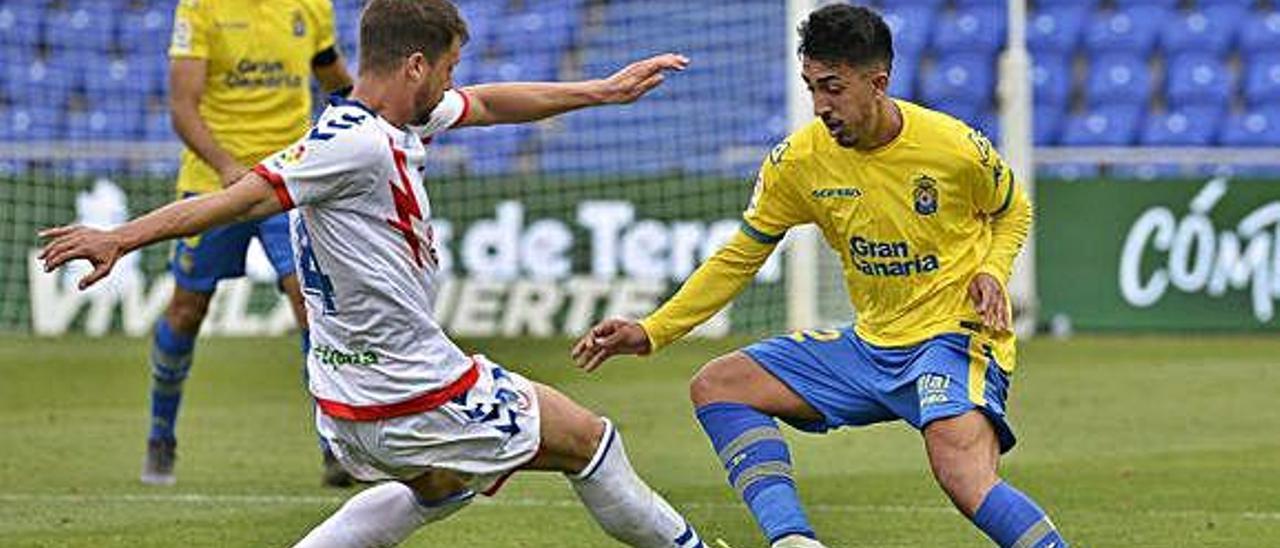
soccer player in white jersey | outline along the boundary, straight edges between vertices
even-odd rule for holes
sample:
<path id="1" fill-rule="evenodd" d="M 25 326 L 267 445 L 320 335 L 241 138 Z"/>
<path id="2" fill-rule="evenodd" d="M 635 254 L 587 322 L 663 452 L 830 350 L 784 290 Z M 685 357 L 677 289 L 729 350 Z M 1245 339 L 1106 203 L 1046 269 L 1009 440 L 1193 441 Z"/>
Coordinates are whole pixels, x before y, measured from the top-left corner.
<path id="1" fill-rule="evenodd" d="M 359 493 L 299 542 L 299 546 L 384 546 L 398 543 L 422 525 L 446 517 L 468 503 L 477 492 L 491 493 L 515 469 L 562 471 L 598 523 L 609 535 L 632 546 L 694 548 L 704 545 L 687 521 L 635 474 L 627 460 L 619 434 L 608 422 L 555 390 L 505 370 L 481 356 L 466 356 L 444 333 L 432 314 L 438 271 L 429 223 L 431 211 L 423 183 L 424 140 L 452 126 L 525 122 L 592 105 L 631 102 L 662 82 L 665 71 L 682 69 L 688 61 L 677 54 L 660 55 L 633 64 L 606 79 L 572 83 L 494 84 L 451 90 L 451 73 L 468 34 L 454 6 L 445 0 L 371 0 L 361 17 L 359 78 L 349 99 L 330 105 L 304 139 L 271 157 L 227 189 L 169 205 L 108 232 L 73 226 L 47 230 L 41 234 L 50 239 L 41 256 L 50 271 L 73 259 L 88 259 L 95 269 L 79 283 L 84 288 L 103 277 L 122 254 L 154 242 L 202 232 L 212 227 L 294 209 L 291 234 L 311 327 L 310 388 L 318 403 L 317 426 L 347 470 L 365 481 L 389 480 Z"/>

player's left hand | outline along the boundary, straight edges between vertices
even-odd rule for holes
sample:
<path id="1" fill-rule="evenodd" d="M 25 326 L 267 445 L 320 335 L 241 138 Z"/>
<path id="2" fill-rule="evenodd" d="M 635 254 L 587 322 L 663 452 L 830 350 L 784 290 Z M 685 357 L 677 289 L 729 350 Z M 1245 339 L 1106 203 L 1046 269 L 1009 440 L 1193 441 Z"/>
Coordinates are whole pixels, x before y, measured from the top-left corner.
<path id="1" fill-rule="evenodd" d="M 680 71 L 687 67 L 689 59 L 683 55 L 667 53 L 635 62 L 620 70 L 607 78 L 600 81 L 602 102 L 608 104 L 623 104 L 633 102 L 663 82 L 667 71 Z"/>
<path id="2" fill-rule="evenodd" d="M 91 264 L 94 270 L 79 280 L 78 287 L 82 290 L 90 286 L 109 274 L 115 263 L 125 252 L 125 246 L 114 233 L 76 225 L 51 228 L 39 232 L 40 237 L 48 240 L 38 257 L 44 264 L 44 272 L 51 272 L 69 261 L 77 259 L 87 259 Z"/>
<path id="3" fill-rule="evenodd" d="M 1012 323 L 1006 301 L 1003 285 L 992 275 L 985 273 L 979 273 L 971 281 L 968 288 L 968 294 L 985 326 L 998 332 L 1007 331 Z"/>

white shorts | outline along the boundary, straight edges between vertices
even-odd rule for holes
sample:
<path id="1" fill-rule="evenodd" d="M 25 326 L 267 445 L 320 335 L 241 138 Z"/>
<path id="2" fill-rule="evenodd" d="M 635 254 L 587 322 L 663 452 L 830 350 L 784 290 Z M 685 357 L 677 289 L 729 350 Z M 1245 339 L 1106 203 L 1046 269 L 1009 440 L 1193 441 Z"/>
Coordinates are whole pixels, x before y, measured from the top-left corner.
<path id="1" fill-rule="evenodd" d="M 521 375 L 505 370 L 482 356 L 476 356 L 475 361 L 480 370 L 477 381 L 466 394 L 428 412 L 374 421 L 352 421 L 330 417 L 317 408 L 316 423 L 318 432 L 347 471 L 361 481 L 410 480 L 430 469 L 452 470 L 463 476 L 472 490 L 489 494 L 509 475 L 534 457 L 540 444 L 539 408 L 533 384 Z"/>

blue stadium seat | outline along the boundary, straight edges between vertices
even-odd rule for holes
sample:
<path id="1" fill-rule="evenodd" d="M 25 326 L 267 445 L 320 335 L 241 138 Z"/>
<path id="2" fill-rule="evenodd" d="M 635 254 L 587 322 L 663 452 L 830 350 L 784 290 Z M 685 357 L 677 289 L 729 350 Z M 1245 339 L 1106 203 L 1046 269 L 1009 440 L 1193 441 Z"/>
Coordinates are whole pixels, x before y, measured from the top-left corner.
<path id="1" fill-rule="evenodd" d="M 1001 10 L 988 7 L 976 7 L 955 11 L 939 19 L 934 26 L 934 37 L 933 46 L 935 50 L 949 54 L 964 52 L 986 54 L 993 54 L 1003 45 L 1005 37 L 1006 18 Z"/>
<path id="2" fill-rule="evenodd" d="M 1038 178 L 1046 180 L 1054 180 L 1071 181 L 1096 178 L 1101 175 L 1101 171 L 1099 167 L 1096 163 L 1070 163 L 1066 164 L 1054 164 L 1044 165 L 1037 167 L 1036 172 Z"/>
<path id="3" fill-rule="evenodd" d="M 544 57 L 543 64 L 557 65 L 573 40 L 578 28 L 578 14 L 576 10 L 558 9 L 538 11 L 532 9 L 523 13 L 513 14 L 503 18 L 499 24 L 500 31 L 495 33 L 492 40 L 496 53 L 501 56 L 519 56 L 526 58 L 537 56 Z"/>
<path id="4" fill-rule="evenodd" d="M 44 29 L 44 43 L 54 52 L 72 52 L 79 54 L 90 51 L 103 53 L 113 47 L 115 39 L 116 21 L 116 12 L 109 3 L 86 2 L 61 10 L 46 14 L 47 19 Z"/>
<path id="5" fill-rule="evenodd" d="M 1167 83 L 1167 98 L 1171 105 L 1190 105 L 1223 104 L 1228 101 L 1234 89 L 1234 75 L 1225 62 L 1218 57 L 1210 54 L 1188 53 L 1173 58 L 1169 61 L 1166 79 Z"/>
<path id="6" fill-rule="evenodd" d="M 531 126 L 523 125 L 510 125 L 476 128 L 468 128 L 442 134 L 438 142 L 439 146 L 462 146 L 467 155 L 465 164 L 467 174 L 485 176 L 506 174 L 514 171 L 516 157 L 521 148 L 528 140 L 533 131 Z M 432 143 L 433 148 L 438 143 Z"/>
<path id="7" fill-rule="evenodd" d="M 1072 81 L 1071 60 L 1065 56 L 1046 53 L 1034 56 L 1031 78 L 1034 94 L 1034 101 L 1038 108 L 1042 105 L 1049 105 L 1060 108 L 1067 103 L 1070 97 Z"/>
<path id="8" fill-rule="evenodd" d="M 1033 13 L 1027 27 L 1027 46 L 1036 55 L 1045 53 L 1064 54 L 1073 52 L 1079 42 L 1086 18 L 1086 9 L 1073 5 L 1047 7 Z"/>
<path id="9" fill-rule="evenodd" d="M 931 69 L 923 75 L 920 91 L 922 99 L 929 104 L 937 104 L 960 101 L 974 105 L 985 105 L 990 102 L 993 93 L 995 80 L 992 60 L 989 56 L 970 54 L 956 54 L 937 59 Z"/>
<path id="10" fill-rule="evenodd" d="M 126 59 L 114 59 L 99 55 L 84 56 L 88 62 L 83 65 L 86 92 L 92 100 L 104 96 L 136 95 L 147 97 L 162 84 L 158 80 L 160 75 L 155 74 L 150 68 Z"/>
<path id="11" fill-rule="evenodd" d="M 1264 15 L 1255 13 L 1245 19 L 1240 31 L 1239 41 L 1240 49 L 1245 55 L 1260 53 L 1277 52 L 1280 48 L 1280 9 L 1268 12 Z"/>
<path id="12" fill-rule="evenodd" d="M 6 117 L 2 122 L 6 126 L 0 136 L 9 140 L 23 142 L 55 140 L 62 137 L 64 126 L 64 114 L 61 108 L 55 108 L 47 106 L 31 106 L 15 105 L 6 110 Z"/>
<path id="13" fill-rule="evenodd" d="M 1066 7 L 1076 7 L 1084 9 L 1087 11 L 1094 11 L 1100 2 L 1100 0 L 1036 0 L 1033 5 L 1040 9 Z"/>
<path id="14" fill-rule="evenodd" d="M 1118 8 L 1141 7 L 1157 7 L 1167 10 L 1171 10 L 1177 8 L 1180 0 L 1112 0 L 1113 4 Z"/>
<path id="15" fill-rule="evenodd" d="M 1001 127 L 998 112 L 990 109 L 979 113 L 973 121 L 968 122 L 971 127 L 979 131 L 994 143 L 999 144 L 1001 137 Z"/>
<path id="16" fill-rule="evenodd" d="M 1089 23 L 1085 33 L 1084 44 L 1089 51 L 1095 54 L 1123 52 L 1139 55 L 1144 55 L 1150 52 L 1157 39 L 1159 31 L 1169 12 L 1163 8 L 1148 6 L 1137 6 L 1108 13 L 1098 12 Z"/>
<path id="17" fill-rule="evenodd" d="M 943 112 L 959 120 L 971 125 L 976 125 L 977 120 L 989 105 L 985 103 L 980 104 L 963 100 L 949 99 L 938 100 L 930 103 L 926 106 L 935 110 Z"/>
<path id="18" fill-rule="evenodd" d="M 40 8 L 32 5 L 7 2 L 0 6 L 0 42 L 6 45 L 23 46 L 34 49 L 41 41 L 41 34 L 43 14 Z"/>
<path id="19" fill-rule="evenodd" d="M 905 55 L 900 52 L 895 52 L 888 90 L 890 96 L 906 99 L 911 99 L 915 97 L 915 91 L 918 78 L 918 57 L 914 55 Z"/>
<path id="20" fill-rule="evenodd" d="M 1239 8 L 1246 9 L 1252 8 L 1256 4 L 1256 0 L 1196 0 L 1196 6 L 1202 9 L 1207 7 L 1224 6 L 1235 7 Z"/>
<path id="21" fill-rule="evenodd" d="M 1243 92 L 1244 99 L 1251 105 L 1258 106 L 1265 104 L 1280 104 L 1280 52 L 1258 55 L 1248 60 L 1245 70 L 1245 80 Z"/>
<path id="22" fill-rule="evenodd" d="M 1161 42 L 1163 51 L 1167 54 L 1178 54 L 1186 52 L 1200 52 L 1221 55 L 1225 54 L 1234 44 L 1237 32 L 1245 13 L 1242 9 L 1229 6 L 1217 6 L 1168 18 L 1161 32 Z"/>
<path id="23" fill-rule="evenodd" d="M 1068 146 L 1126 146 L 1134 143 L 1142 114 L 1141 107 L 1134 105 L 1115 105 L 1097 108 L 1067 117 L 1060 144 Z"/>
<path id="24" fill-rule="evenodd" d="M 1088 73 L 1086 92 L 1086 101 L 1091 106 L 1098 106 L 1108 104 L 1136 104 L 1145 103 L 1151 95 L 1153 79 L 1145 56 L 1122 53 L 1097 56 L 1091 61 Z"/>
<path id="25" fill-rule="evenodd" d="M 23 64 L 6 65 L 7 72 L 4 82 L 0 83 L 5 88 L 6 96 L 16 102 L 28 105 L 41 104 L 61 108 L 73 91 L 79 87 L 80 75 L 70 67 L 65 58 L 53 58 L 45 60 L 35 59 Z"/>
<path id="26" fill-rule="evenodd" d="M 169 110 L 164 108 L 148 110 L 144 115 L 143 120 L 142 136 L 144 140 L 153 141 L 174 141 L 178 139 L 173 128 Z"/>
<path id="27" fill-rule="evenodd" d="M 892 33 L 895 53 L 917 55 L 927 47 L 930 35 L 934 32 L 932 23 L 935 11 L 926 7 L 908 5 L 904 6 L 895 5 L 885 9 L 882 14 L 885 21 Z"/>
<path id="28" fill-rule="evenodd" d="M 1226 146 L 1268 146 L 1273 147 L 1280 146 L 1280 107 L 1272 106 L 1234 115 L 1229 117 L 1220 135 L 1219 144 Z"/>
<path id="29" fill-rule="evenodd" d="M 143 114 L 143 102 L 124 98 L 118 98 L 113 100 L 93 102 L 88 110 L 67 113 L 67 138 L 74 140 L 127 140 L 136 139 L 142 136 Z"/>
<path id="30" fill-rule="evenodd" d="M 880 0 L 875 2 L 876 6 L 882 10 L 896 9 L 900 7 L 923 8 L 927 9 L 933 12 L 941 11 L 948 0 Z"/>
<path id="31" fill-rule="evenodd" d="M 140 10 L 130 10 L 121 15 L 118 30 L 118 43 L 123 52 L 130 54 L 140 54 L 163 55 L 167 52 L 172 28 L 173 9 L 155 6 Z M 342 25 L 340 18 L 335 25 Z"/>
<path id="32" fill-rule="evenodd" d="M 1148 116 L 1140 140 L 1141 144 L 1155 146 L 1208 146 L 1214 142 L 1223 110 L 1218 107 L 1190 107 L 1184 109 L 1172 111 L 1162 114 L 1152 114 Z"/>
<path id="33" fill-rule="evenodd" d="M 1040 146 L 1054 145 L 1058 142 L 1065 110 L 1063 108 L 1050 105 L 1036 105 L 1033 114 L 1033 141 L 1035 145 Z"/>

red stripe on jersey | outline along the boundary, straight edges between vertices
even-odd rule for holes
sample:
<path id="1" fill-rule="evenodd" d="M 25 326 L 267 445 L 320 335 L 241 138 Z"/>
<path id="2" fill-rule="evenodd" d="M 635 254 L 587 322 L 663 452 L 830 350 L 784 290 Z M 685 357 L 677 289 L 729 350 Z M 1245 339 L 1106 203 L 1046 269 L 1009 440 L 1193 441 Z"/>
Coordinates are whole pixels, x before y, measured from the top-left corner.
<path id="1" fill-rule="evenodd" d="M 479 377 L 479 366 L 473 358 L 472 366 L 456 380 L 445 386 L 397 403 L 389 404 L 357 406 L 319 398 L 315 398 L 320 409 L 328 416 L 344 420 L 364 422 L 387 419 L 430 411 L 467 392 L 474 386 Z"/>
<path id="2" fill-rule="evenodd" d="M 277 199 L 285 211 L 293 209 L 295 205 L 286 187 L 282 176 L 276 173 L 272 172 L 262 164 L 258 164 L 251 170 L 255 173 L 261 176 L 269 182 L 273 188 Z"/>
<path id="3" fill-rule="evenodd" d="M 462 112 L 458 119 L 450 126 L 451 129 L 459 127 L 467 117 L 471 109 L 471 99 L 466 93 L 460 90 L 455 91 L 461 96 L 463 103 L 463 107 Z"/>
<path id="4" fill-rule="evenodd" d="M 417 235 L 414 225 L 414 219 L 423 220 L 422 213 L 410 180 L 407 173 L 405 152 L 395 147 L 393 141 L 389 136 L 388 140 L 399 178 L 399 185 L 395 180 L 388 181 L 397 217 L 393 219 L 389 218 L 385 219 L 391 226 L 401 233 L 411 251 L 415 264 L 420 268 L 424 267 L 422 255 L 422 243 Z"/>

